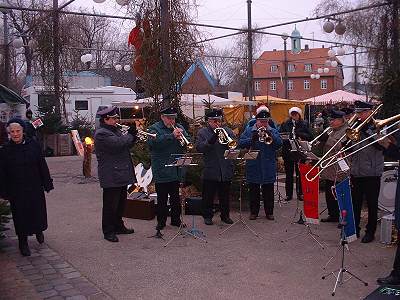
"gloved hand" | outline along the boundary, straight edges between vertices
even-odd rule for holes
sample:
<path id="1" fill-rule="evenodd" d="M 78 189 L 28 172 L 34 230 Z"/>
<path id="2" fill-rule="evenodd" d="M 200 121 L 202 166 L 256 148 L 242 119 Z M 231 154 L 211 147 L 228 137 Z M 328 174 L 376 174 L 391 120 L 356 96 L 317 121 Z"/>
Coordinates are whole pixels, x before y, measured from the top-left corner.
<path id="1" fill-rule="evenodd" d="M 208 143 L 211 144 L 215 144 L 218 138 L 218 137 L 217 133 L 214 132 L 212 136 L 209 138 Z"/>
<path id="2" fill-rule="evenodd" d="M 49 182 L 44 185 L 44 190 L 47 192 L 45 193 L 49 193 L 52 189 L 53 191 L 54 187 L 52 181 Z"/>
<path id="3" fill-rule="evenodd" d="M 134 137 L 138 136 L 137 135 L 136 123 L 132 123 L 134 124 L 131 124 L 128 130 L 128 134 L 130 134 Z"/>

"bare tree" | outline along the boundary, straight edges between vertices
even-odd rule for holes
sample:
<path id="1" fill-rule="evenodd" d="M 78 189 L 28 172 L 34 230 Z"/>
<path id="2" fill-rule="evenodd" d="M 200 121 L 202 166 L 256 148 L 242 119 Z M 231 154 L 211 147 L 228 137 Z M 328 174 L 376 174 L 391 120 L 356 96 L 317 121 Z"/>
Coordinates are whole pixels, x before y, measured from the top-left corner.
<path id="1" fill-rule="evenodd" d="M 231 76 L 232 56 L 232 50 L 227 48 L 223 49 L 216 48 L 210 45 L 210 46 L 206 47 L 204 56 L 205 63 L 207 68 L 215 79 L 216 79 L 219 85 L 227 85 L 231 84 L 233 80 Z"/>

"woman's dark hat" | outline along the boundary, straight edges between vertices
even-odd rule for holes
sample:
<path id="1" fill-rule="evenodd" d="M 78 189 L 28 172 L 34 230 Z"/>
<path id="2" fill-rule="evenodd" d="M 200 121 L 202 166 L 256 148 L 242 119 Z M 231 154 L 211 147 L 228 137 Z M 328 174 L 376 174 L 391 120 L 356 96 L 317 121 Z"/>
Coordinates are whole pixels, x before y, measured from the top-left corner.
<path id="1" fill-rule="evenodd" d="M 11 119 L 7 122 L 6 127 L 7 127 L 11 124 L 16 123 L 20 125 L 23 129 L 24 131 L 26 127 L 26 125 L 25 121 L 19 118 L 13 118 Z"/>

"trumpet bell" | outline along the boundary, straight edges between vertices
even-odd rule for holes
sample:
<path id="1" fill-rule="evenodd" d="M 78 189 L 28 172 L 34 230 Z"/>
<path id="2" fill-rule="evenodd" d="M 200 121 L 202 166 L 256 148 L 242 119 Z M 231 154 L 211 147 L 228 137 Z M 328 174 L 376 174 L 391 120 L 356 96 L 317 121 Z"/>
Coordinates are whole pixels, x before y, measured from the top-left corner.
<path id="1" fill-rule="evenodd" d="M 214 132 L 217 134 L 219 143 L 225 145 L 226 145 L 231 149 L 235 149 L 237 146 L 237 142 L 230 137 L 224 128 L 220 127 L 214 129 Z"/>

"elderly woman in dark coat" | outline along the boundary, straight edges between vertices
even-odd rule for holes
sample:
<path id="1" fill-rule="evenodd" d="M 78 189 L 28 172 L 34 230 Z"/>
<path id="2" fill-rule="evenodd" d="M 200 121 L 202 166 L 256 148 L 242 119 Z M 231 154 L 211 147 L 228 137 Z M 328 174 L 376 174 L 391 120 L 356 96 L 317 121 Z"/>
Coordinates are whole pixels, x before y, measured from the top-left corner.
<path id="1" fill-rule="evenodd" d="M 48 192 L 54 188 L 47 164 L 42 154 L 40 146 L 33 140 L 24 136 L 25 121 L 18 119 L 11 119 L 7 124 L 7 128 L 11 140 L 0 149 L 0 195 L 10 202 L 11 209 L 16 233 L 19 241 L 19 248 L 22 255 L 26 256 L 30 256 L 30 250 L 28 244 L 28 236 L 35 234 L 38 242 L 43 244 L 44 240 L 43 231 L 47 229 L 47 217 L 45 197 L 44 191 Z"/>

